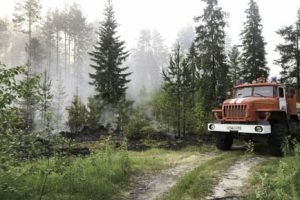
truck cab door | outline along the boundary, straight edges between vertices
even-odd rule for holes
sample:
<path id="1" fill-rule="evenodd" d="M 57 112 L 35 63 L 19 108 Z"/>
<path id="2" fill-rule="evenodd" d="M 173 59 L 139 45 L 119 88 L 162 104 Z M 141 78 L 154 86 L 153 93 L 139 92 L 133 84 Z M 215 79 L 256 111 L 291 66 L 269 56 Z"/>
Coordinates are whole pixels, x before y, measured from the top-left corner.
<path id="1" fill-rule="evenodd" d="M 282 112 L 283 111 L 287 112 L 287 104 L 285 94 L 285 89 L 281 87 L 279 87 L 279 108 Z"/>

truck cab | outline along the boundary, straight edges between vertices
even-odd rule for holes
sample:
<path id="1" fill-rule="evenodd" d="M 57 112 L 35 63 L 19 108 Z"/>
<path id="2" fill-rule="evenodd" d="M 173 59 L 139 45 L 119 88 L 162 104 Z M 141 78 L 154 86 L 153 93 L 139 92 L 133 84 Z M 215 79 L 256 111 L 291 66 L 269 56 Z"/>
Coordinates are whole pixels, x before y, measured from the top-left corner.
<path id="1" fill-rule="evenodd" d="M 224 101 L 221 108 L 212 110 L 215 120 L 215 122 L 208 124 L 208 130 L 216 135 L 216 146 L 222 150 L 230 150 L 234 138 L 243 138 L 255 140 L 268 140 L 271 154 L 276 155 L 282 155 L 282 147 L 284 139 L 287 135 L 295 135 L 299 129 L 299 109 L 300 105 L 294 90 L 291 88 L 286 89 L 283 85 L 279 84 L 275 81 L 267 82 L 263 79 L 259 79 L 252 83 L 246 83 L 234 86 L 233 97 Z"/>

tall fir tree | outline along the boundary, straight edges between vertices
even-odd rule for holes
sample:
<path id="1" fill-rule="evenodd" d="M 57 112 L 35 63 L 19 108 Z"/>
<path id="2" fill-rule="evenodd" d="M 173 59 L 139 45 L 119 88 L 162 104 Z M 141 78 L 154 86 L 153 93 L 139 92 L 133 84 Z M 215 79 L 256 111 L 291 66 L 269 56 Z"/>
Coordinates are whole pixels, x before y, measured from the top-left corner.
<path id="1" fill-rule="evenodd" d="M 280 59 L 276 60 L 277 65 L 278 64 L 282 67 L 281 76 L 281 81 L 285 83 L 289 83 L 290 84 L 296 81 L 296 87 L 299 95 L 300 93 L 300 49 L 299 45 L 300 41 L 300 9 L 299 9 L 296 23 L 293 25 L 284 27 L 277 32 L 283 39 L 284 43 L 277 45 L 276 50 L 278 51 L 280 55 Z"/>
<path id="2" fill-rule="evenodd" d="M 199 53 L 198 57 L 201 61 L 201 79 L 200 83 L 201 91 L 203 95 L 202 97 L 204 109 L 206 113 L 209 113 L 212 108 L 217 105 L 217 97 L 224 97 L 226 93 L 228 86 L 228 67 L 226 63 L 226 57 L 224 48 L 225 44 L 225 34 L 224 30 L 226 23 L 224 19 L 224 13 L 218 5 L 218 0 L 203 0 L 207 5 L 203 12 L 201 16 L 195 18 L 195 21 L 200 24 L 196 27 L 196 35 L 195 42 L 196 48 Z"/>
<path id="3" fill-rule="evenodd" d="M 265 48 L 265 44 L 264 39 L 262 35 L 262 29 L 263 27 L 261 23 L 261 18 L 259 13 L 259 9 L 257 4 L 254 0 L 250 0 L 249 4 L 249 8 L 245 10 L 247 20 L 244 24 L 243 29 L 241 33 L 242 45 L 243 46 L 241 58 L 242 66 L 242 74 L 245 81 L 250 82 L 260 77 L 264 77 L 267 78 L 269 74 L 269 68 L 265 65 L 267 64 L 265 56 L 266 55 Z"/>
<path id="4" fill-rule="evenodd" d="M 119 36 L 116 36 L 117 32 L 116 30 L 118 26 L 115 17 L 111 0 L 108 0 L 104 13 L 105 19 L 100 23 L 100 27 L 98 33 L 98 41 L 94 47 L 94 51 L 90 52 L 91 60 L 94 64 L 89 65 L 96 70 L 95 72 L 90 74 L 92 80 L 91 84 L 95 86 L 95 89 L 97 93 L 97 96 L 101 98 L 105 103 L 114 107 L 125 97 L 127 87 L 126 84 L 131 81 L 127 79 L 130 74 L 126 72 L 129 67 L 122 67 L 123 62 L 125 61 L 129 54 L 125 49 L 125 42 L 120 40 Z"/>

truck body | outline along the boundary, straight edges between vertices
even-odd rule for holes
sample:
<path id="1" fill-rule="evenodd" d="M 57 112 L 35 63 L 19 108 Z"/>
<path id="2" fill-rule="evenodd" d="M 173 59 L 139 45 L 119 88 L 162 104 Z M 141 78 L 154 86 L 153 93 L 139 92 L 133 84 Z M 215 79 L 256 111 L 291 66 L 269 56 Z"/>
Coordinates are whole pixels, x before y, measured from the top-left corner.
<path id="1" fill-rule="evenodd" d="M 263 79 L 259 79 L 251 84 L 247 83 L 238 85 L 234 87 L 233 97 L 224 101 L 221 108 L 212 110 L 215 120 L 215 122 L 208 124 L 208 131 L 213 132 L 216 136 L 216 146 L 222 150 L 228 150 L 231 148 L 234 138 L 242 138 L 255 141 L 268 140 L 270 151 L 272 155 L 279 156 L 283 154 L 282 147 L 286 136 L 297 137 L 300 129 L 300 100 L 294 89 L 290 87 L 286 88 L 275 81 L 267 82 Z"/>

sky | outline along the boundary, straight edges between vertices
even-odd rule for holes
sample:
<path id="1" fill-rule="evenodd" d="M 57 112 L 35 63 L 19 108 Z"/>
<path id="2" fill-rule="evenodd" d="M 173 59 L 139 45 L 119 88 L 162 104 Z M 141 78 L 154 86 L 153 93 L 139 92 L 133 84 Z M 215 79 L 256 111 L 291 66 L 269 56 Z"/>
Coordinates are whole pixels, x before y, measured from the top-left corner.
<path id="1" fill-rule="evenodd" d="M 128 50 L 135 46 L 141 29 L 155 29 L 159 31 L 163 37 L 166 45 L 170 47 L 175 43 L 177 35 L 179 29 L 188 25 L 196 26 L 193 17 L 201 15 L 205 5 L 201 0 L 113 0 L 114 8 L 119 25 L 119 34 L 122 39 L 126 41 Z M 275 51 L 276 45 L 282 41 L 280 37 L 276 34 L 276 31 L 286 25 L 291 25 L 296 21 L 297 11 L 300 7 L 300 0 L 255 0 L 258 4 L 262 20 L 263 30 L 263 35 L 267 44 L 266 48 L 268 65 L 271 69 L 270 76 L 277 76 L 281 70 L 280 67 L 274 64 L 274 60 L 279 58 L 278 53 Z M 231 45 L 241 45 L 240 33 L 246 19 L 245 10 L 248 6 L 249 0 L 219 0 L 219 4 L 225 12 L 229 13 L 226 19 L 228 25 L 226 28 L 226 32 L 229 36 L 231 40 Z M 66 3 L 71 5 L 74 1 L 81 6 L 84 14 L 89 22 L 101 21 L 103 18 L 103 11 L 106 0 L 41 0 L 44 15 L 49 7 L 62 9 Z M 10 18 L 14 9 L 14 4 L 19 0 L 0 0 L 0 16 Z"/>

